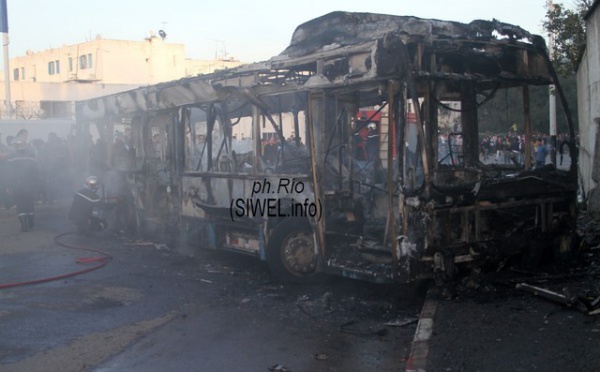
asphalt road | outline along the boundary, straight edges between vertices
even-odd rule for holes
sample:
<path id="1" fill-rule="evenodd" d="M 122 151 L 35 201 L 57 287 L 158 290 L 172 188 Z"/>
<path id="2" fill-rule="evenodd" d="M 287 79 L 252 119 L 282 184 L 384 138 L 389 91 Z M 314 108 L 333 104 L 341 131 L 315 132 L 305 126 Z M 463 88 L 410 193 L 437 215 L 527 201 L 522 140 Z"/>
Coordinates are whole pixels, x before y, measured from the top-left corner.
<path id="1" fill-rule="evenodd" d="M 404 371 L 416 324 L 401 327 L 387 326 L 386 322 L 418 317 L 424 298 L 423 289 L 418 287 L 392 287 L 339 279 L 316 286 L 289 286 L 273 281 L 264 264 L 253 258 L 230 254 L 201 251 L 190 257 L 158 242 L 135 240 L 120 236 L 102 234 L 89 237 L 66 235 L 60 241 L 82 247 L 100 249 L 113 256 L 106 266 L 88 273 L 39 284 L 0 289 L 0 372 L 19 371 L 262 371 Z M 75 263 L 81 257 L 101 257 L 98 253 L 64 248 L 54 243 L 55 236 L 72 229 L 66 218 L 67 204 L 37 206 L 37 224 L 33 231 L 21 234 L 14 210 L 0 210 L 0 285 L 63 275 L 90 266 Z"/>
<path id="2" fill-rule="evenodd" d="M 73 371 L 115 372 L 124 371 L 405 371 L 415 355 L 410 354 L 417 324 L 400 327 L 385 325 L 391 321 L 415 320 L 420 314 L 424 299 L 424 286 L 386 286 L 339 279 L 313 286 L 287 286 L 274 281 L 263 263 L 251 257 L 198 250 L 192 257 L 158 241 L 153 242 L 112 235 L 101 234 L 90 237 L 67 235 L 61 241 L 84 247 L 99 248 L 113 256 L 106 266 L 85 274 L 39 284 L 0 289 L 0 372 Z M 427 302 L 436 301 L 436 310 L 432 315 L 432 330 L 424 357 L 423 371 L 480 371 L 485 372 L 540 371 L 600 371 L 600 318 L 517 290 L 507 279 L 528 276 L 505 267 L 503 271 L 483 273 L 475 288 L 467 288 L 465 279 L 430 291 Z M 54 237 L 72 228 L 66 219 L 67 205 L 37 206 L 37 226 L 32 232 L 20 233 L 14 210 L 0 210 L 0 285 L 61 275 L 91 266 L 75 263 L 79 257 L 100 257 L 97 253 L 64 248 L 54 243 Z M 570 272 L 600 271 L 600 223 L 586 223 L 585 234 L 592 243 L 579 259 L 584 266 L 574 266 Z M 578 276 L 556 281 L 549 280 L 533 283 L 560 293 L 594 296 L 586 277 Z"/>

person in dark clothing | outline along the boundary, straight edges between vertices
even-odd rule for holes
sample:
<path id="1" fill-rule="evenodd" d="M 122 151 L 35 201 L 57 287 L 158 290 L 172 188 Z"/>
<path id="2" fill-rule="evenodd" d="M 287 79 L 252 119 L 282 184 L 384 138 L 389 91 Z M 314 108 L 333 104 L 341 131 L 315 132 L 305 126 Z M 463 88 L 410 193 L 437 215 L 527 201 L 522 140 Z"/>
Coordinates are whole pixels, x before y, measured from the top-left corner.
<path id="1" fill-rule="evenodd" d="M 69 151 L 66 143 L 54 133 L 50 133 L 46 143 L 39 153 L 40 172 L 43 177 L 45 189 L 43 201 L 51 204 L 59 199 L 66 185 L 65 183 L 68 178 L 69 160 Z"/>
<path id="2" fill-rule="evenodd" d="M 112 151 L 111 166 L 115 169 L 122 171 L 128 171 L 132 169 L 134 160 L 134 153 L 133 149 L 130 144 L 130 140 L 121 132 L 117 131 L 115 135 L 115 141 L 113 145 Z"/>
<path id="3" fill-rule="evenodd" d="M 366 141 L 369 131 L 366 126 L 361 126 L 361 124 L 357 124 L 358 128 L 355 129 L 355 133 L 353 135 L 354 146 L 355 152 L 355 159 L 358 160 L 363 161 L 367 160 L 367 155 L 365 147 Z"/>
<path id="4" fill-rule="evenodd" d="M 21 226 L 21 231 L 25 232 L 34 227 L 35 203 L 39 190 L 39 183 L 40 185 L 38 163 L 34 156 L 27 151 L 25 142 L 17 142 L 16 146 L 17 150 L 8 157 L 9 179 L 9 189 L 15 203 L 18 216 Z"/>
<path id="5" fill-rule="evenodd" d="M 536 159 L 536 168 L 544 166 L 546 161 L 546 158 L 548 154 L 548 150 L 546 146 L 543 142 L 541 138 L 538 138 L 536 144 L 537 144 Z"/>
<path id="6" fill-rule="evenodd" d="M 10 140 L 14 137 L 10 136 L 6 138 L 7 147 L 0 143 L 0 205 L 7 209 L 11 208 L 14 204 L 11 196 L 8 192 L 10 187 L 9 180 L 9 172 L 8 159 L 12 152 Z"/>
<path id="7" fill-rule="evenodd" d="M 86 179 L 84 188 L 80 190 L 75 194 L 69 213 L 69 218 L 74 224 L 78 226 L 79 232 L 84 234 L 89 232 L 91 230 L 102 230 L 106 228 L 106 222 L 102 219 L 94 215 L 94 209 L 100 207 L 101 199 L 97 193 L 99 186 L 98 180 L 95 176 L 91 176 Z"/>
<path id="8" fill-rule="evenodd" d="M 520 155 L 520 146 L 518 137 L 515 136 L 510 138 L 509 150 L 510 150 L 509 158 L 515 166 L 519 166 L 520 164 L 519 153 Z"/>
<path id="9" fill-rule="evenodd" d="M 276 142 L 275 137 L 271 137 L 269 141 L 265 146 L 263 151 L 263 157 L 268 166 L 272 166 L 271 167 L 275 166 L 278 162 L 279 151 L 279 147 L 277 143 Z"/>
<path id="10" fill-rule="evenodd" d="M 367 126 L 369 131 L 366 139 L 365 148 L 367 156 L 367 160 L 372 161 L 376 161 L 379 157 L 379 134 L 377 130 L 377 127 L 375 123 L 371 123 Z"/>

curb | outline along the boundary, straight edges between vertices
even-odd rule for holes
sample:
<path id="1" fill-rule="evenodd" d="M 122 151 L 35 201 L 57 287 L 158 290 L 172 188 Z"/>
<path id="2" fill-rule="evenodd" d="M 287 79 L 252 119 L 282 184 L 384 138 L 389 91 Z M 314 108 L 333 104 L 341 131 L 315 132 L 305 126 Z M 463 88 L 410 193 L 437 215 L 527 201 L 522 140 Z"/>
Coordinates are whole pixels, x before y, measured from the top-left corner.
<path id="1" fill-rule="evenodd" d="M 431 288 L 427 293 L 425 302 L 422 309 L 414 336 L 410 353 L 406 363 L 406 372 L 426 372 L 427 359 L 429 351 L 429 346 L 428 342 L 432 335 L 434 320 L 438 302 L 431 298 Z"/>

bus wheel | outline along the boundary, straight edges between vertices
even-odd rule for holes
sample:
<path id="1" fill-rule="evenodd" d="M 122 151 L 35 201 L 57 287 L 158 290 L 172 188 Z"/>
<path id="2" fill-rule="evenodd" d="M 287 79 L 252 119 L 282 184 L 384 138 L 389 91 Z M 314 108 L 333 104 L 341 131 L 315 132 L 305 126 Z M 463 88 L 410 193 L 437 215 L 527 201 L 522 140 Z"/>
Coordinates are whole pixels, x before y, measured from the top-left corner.
<path id="1" fill-rule="evenodd" d="M 312 230 L 307 220 L 301 221 L 292 218 L 285 221 L 278 225 L 269 239 L 267 250 L 267 261 L 270 269 L 274 276 L 282 281 L 292 283 L 314 283 L 321 280 L 321 276 L 317 271 L 317 255 L 315 251 L 314 240 Z"/>

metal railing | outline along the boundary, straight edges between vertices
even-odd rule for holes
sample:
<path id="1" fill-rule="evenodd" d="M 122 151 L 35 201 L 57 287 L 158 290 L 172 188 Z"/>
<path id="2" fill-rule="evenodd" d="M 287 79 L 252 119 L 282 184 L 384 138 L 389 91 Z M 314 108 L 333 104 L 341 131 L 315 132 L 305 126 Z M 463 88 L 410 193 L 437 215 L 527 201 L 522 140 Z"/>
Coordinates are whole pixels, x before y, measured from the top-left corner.
<path id="1" fill-rule="evenodd" d="M 0 104 L 0 119 L 16 119 L 25 120 L 48 119 L 72 119 L 73 117 L 72 102 L 56 102 L 59 104 L 54 104 L 49 102 L 33 101 L 17 101 L 8 106 L 5 101 Z"/>

